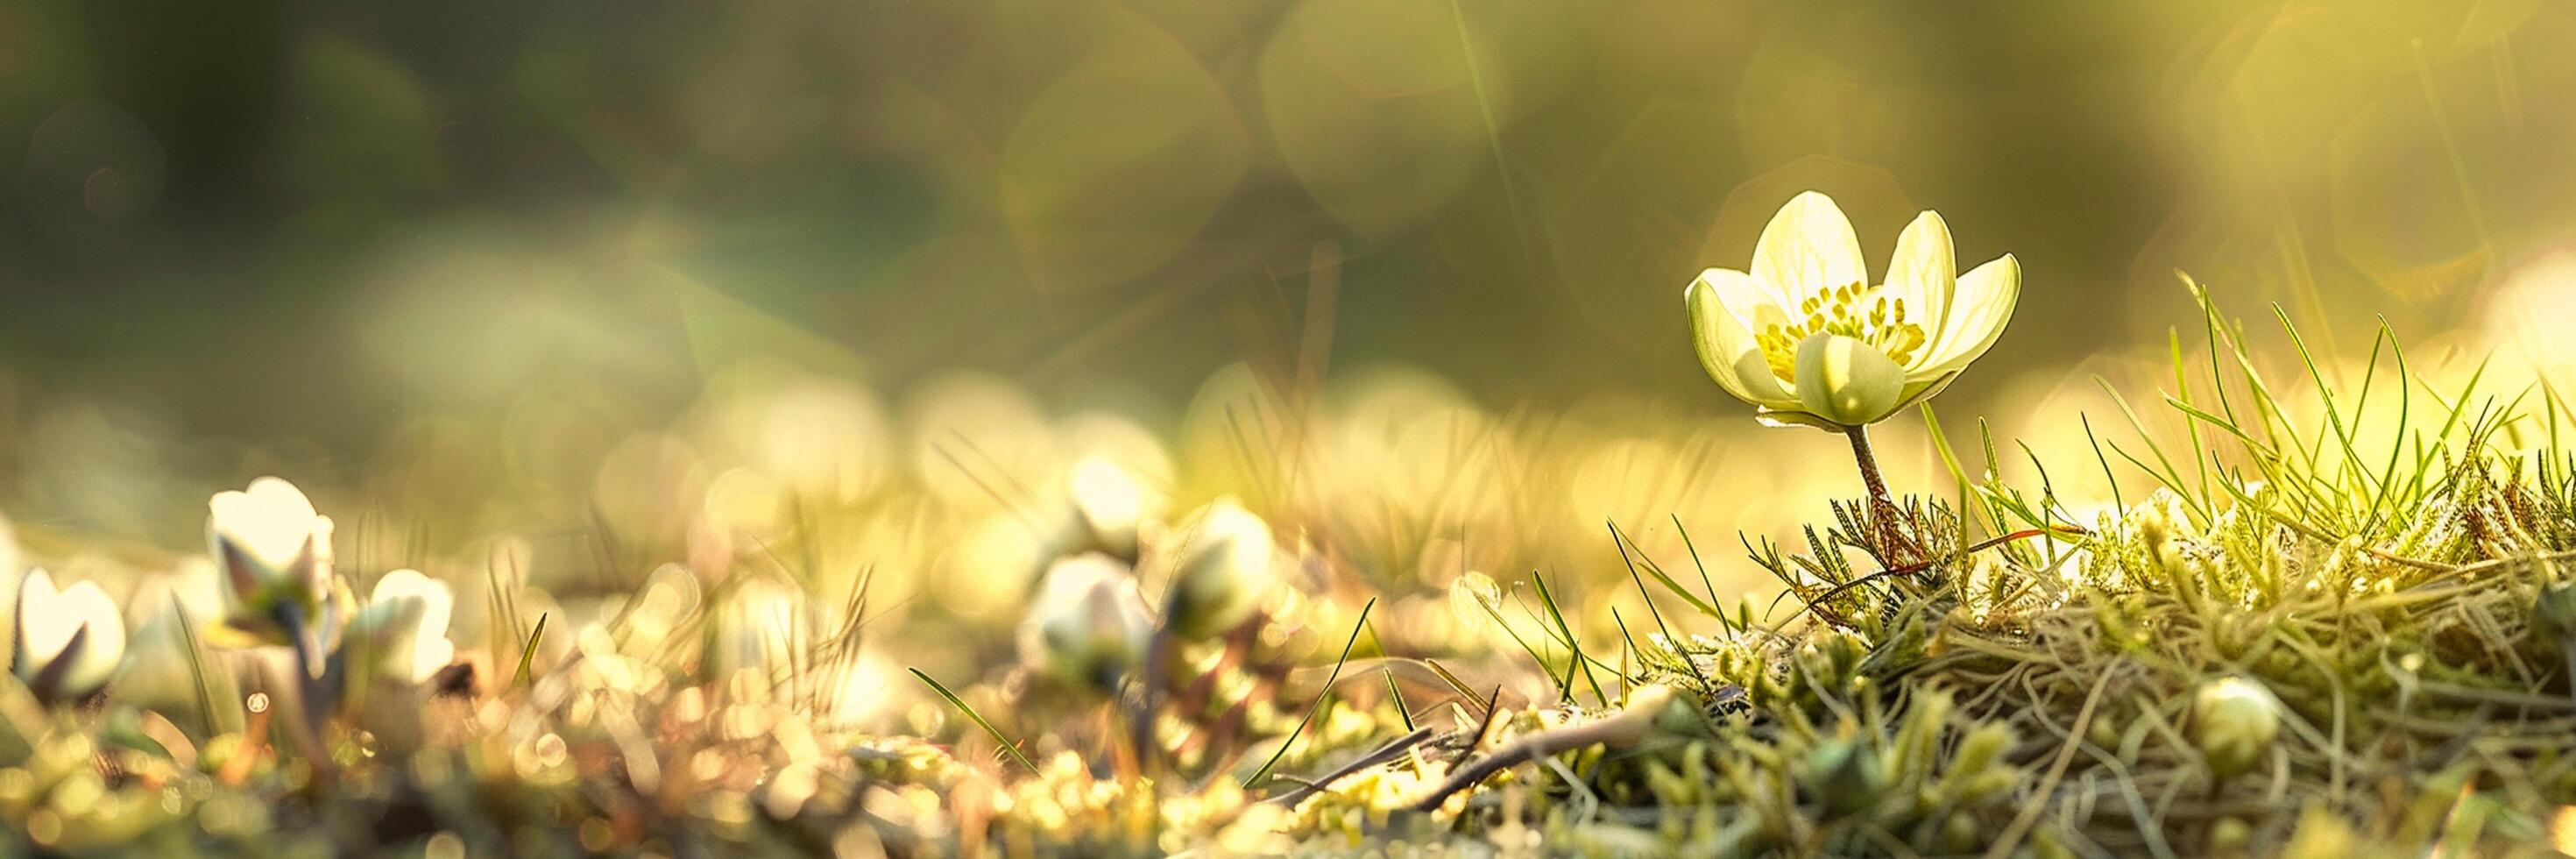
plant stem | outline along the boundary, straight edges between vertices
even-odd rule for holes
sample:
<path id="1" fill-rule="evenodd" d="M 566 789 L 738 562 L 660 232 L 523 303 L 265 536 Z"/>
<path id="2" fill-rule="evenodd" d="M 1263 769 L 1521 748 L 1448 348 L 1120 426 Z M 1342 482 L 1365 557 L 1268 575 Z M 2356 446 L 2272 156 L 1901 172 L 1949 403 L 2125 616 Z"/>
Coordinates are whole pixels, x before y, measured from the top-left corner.
<path id="1" fill-rule="evenodd" d="M 1892 513 L 1895 508 L 1879 469 L 1864 426 L 1847 426 L 1844 431 L 1849 440 L 1860 472 L 1872 501 L 1882 515 Z"/>
<path id="2" fill-rule="evenodd" d="M 1167 621 L 1156 625 L 1139 668 L 1134 672 L 1140 687 L 1129 720 L 1130 741 L 1140 775 L 1150 776 L 1155 765 L 1154 733 L 1155 717 L 1161 685 L 1165 676 L 1164 663 L 1168 660 L 1172 645 L 1172 631 Z M 1168 600 L 1163 617 L 1173 617 Z"/>
<path id="3" fill-rule="evenodd" d="M 1867 438 L 1865 426 L 1854 425 L 1844 429 L 1873 507 L 1870 518 L 1876 526 L 1875 550 L 1882 565 L 1905 565 L 1920 561 L 1920 552 L 1905 535 L 1902 511 L 1894 502 L 1881 474 L 1876 458 Z"/>
<path id="4" fill-rule="evenodd" d="M 1879 519 L 1883 529 L 1889 532 L 1882 537 L 1892 537 L 1902 515 L 1892 498 L 1882 476 L 1864 426 L 1855 425 L 1846 428 L 1845 433 L 1850 442 L 1854 456 L 1873 506 L 1874 518 Z"/>

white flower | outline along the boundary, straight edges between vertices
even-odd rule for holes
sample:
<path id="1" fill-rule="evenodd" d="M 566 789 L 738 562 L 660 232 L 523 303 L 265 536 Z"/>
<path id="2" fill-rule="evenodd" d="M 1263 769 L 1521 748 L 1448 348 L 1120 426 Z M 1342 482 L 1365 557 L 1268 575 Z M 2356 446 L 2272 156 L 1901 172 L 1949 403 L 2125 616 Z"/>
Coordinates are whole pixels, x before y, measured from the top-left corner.
<path id="1" fill-rule="evenodd" d="M 1184 638 L 1202 638 L 1222 633 L 1247 619 L 1258 606 L 1271 577 L 1275 548 L 1272 532 L 1266 522 L 1229 497 L 1216 500 L 1203 509 L 1182 537 L 1181 554 L 1174 568 L 1167 612 L 1172 629 Z"/>
<path id="2" fill-rule="evenodd" d="M 326 652 L 337 644 L 346 588 L 335 584 L 332 569 L 332 519 L 318 514 L 303 492 L 281 478 L 263 477 L 253 481 L 245 491 L 221 491 L 210 498 L 207 531 L 209 551 L 221 571 L 228 616 L 224 627 L 254 636 L 257 641 L 294 645 L 308 672 L 318 678 L 325 669 Z"/>
<path id="3" fill-rule="evenodd" d="M 1019 632 L 1018 647 L 1023 661 L 1032 668 L 1066 681 L 1107 690 L 1143 656 L 1152 636 L 1153 621 L 1126 566 L 1104 554 L 1088 553 L 1051 564 Z"/>
<path id="4" fill-rule="evenodd" d="M 1073 553 L 1095 549 L 1130 561 L 1136 556 L 1139 526 L 1148 508 L 1146 494 L 1126 468 L 1110 460 L 1092 455 L 1079 460 L 1067 473 L 1067 490 L 1073 514 L 1063 550 Z"/>
<path id="5" fill-rule="evenodd" d="M 265 611 L 268 600 L 289 596 L 315 603 L 325 594 L 332 569 L 332 519 L 318 514 L 305 494 L 282 478 L 264 477 L 254 480 L 246 490 L 226 490 L 210 498 L 207 531 L 210 553 L 225 575 L 228 601 L 236 613 Z"/>
<path id="6" fill-rule="evenodd" d="M 420 683 L 454 662 L 456 648 L 447 635 L 454 602 L 453 590 L 445 583 L 408 568 L 386 573 L 375 585 L 365 608 L 355 618 L 351 627 L 365 635 L 381 670 L 405 683 Z"/>
<path id="7" fill-rule="evenodd" d="M 12 670 L 43 702 L 56 703 L 75 701 L 102 689 L 121 663 L 126 642 L 124 625 L 117 605 L 95 583 L 84 581 L 59 591 L 48 573 L 40 569 L 27 572 L 17 591 L 17 639 Z"/>
<path id="8" fill-rule="evenodd" d="M 0 517 L 0 576 L 18 573 L 26 569 L 20 564 L 21 554 L 14 537 L 14 530 L 7 519 Z M 0 640 L 15 640 L 16 588 L 0 588 Z"/>
<path id="9" fill-rule="evenodd" d="M 2020 288 L 2020 265 L 2008 254 L 1957 276 L 1951 236 L 1937 213 L 1923 211 L 1901 234 L 1884 284 L 1871 286 L 1851 223 L 1827 196 L 1810 190 L 1795 197 L 1772 218 L 1759 239 L 1750 272 L 1709 268 L 1685 290 L 1696 347 L 1706 372 L 1730 394 L 1756 405 L 1765 423 L 1838 429 L 1874 423 L 1939 392 L 1993 344 L 2013 311 Z"/>

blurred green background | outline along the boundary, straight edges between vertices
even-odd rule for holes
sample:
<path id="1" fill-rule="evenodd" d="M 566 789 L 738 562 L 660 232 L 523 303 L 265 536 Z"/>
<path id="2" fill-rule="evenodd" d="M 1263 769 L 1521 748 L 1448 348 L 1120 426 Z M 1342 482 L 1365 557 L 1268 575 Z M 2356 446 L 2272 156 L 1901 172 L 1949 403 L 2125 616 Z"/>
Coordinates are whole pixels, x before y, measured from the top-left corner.
<path id="1" fill-rule="evenodd" d="M 2010 250 L 2028 272 L 2018 320 L 1940 406 L 2025 427 L 2090 377 L 2161 353 L 2169 326 L 2197 324 L 2173 272 L 2187 269 L 2256 320 L 2275 301 L 2330 350 L 2362 352 L 2380 315 L 2411 342 L 2547 350 L 2572 313 L 2564 246 L 2576 219 L 2576 7 L 2542 0 L 2150 3 L 1419 0 L 840 0 L 343 3 L 0 0 L 0 488 L 21 523 L 186 547 L 209 491 L 282 472 L 340 505 L 431 524 L 430 546 L 461 547 L 495 529 L 584 522 L 653 462 L 713 481 L 716 455 L 652 434 L 697 419 L 731 380 L 810 376 L 860 386 L 831 427 L 894 425 L 923 438 L 922 390 L 959 367 L 1050 416 L 1105 409 L 1176 445 L 1206 380 L 1238 362 L 1279 391 L 1371 367 L 1416 367 L 1478 409 L 1584 412 L 1598 427 L 1723 417 L 1758 435 L 1691 360 L 1680 289 L 1704 265 L 1742 266 L 1767 215 L 1799 189 L 1824 189 L 1854 216 L 1875 270 L 1914 211 L 1936 207 L 1958 233 L 1962 268 Z M 930 466 L 879 450 L 860 459 L 937 484 Z"/>

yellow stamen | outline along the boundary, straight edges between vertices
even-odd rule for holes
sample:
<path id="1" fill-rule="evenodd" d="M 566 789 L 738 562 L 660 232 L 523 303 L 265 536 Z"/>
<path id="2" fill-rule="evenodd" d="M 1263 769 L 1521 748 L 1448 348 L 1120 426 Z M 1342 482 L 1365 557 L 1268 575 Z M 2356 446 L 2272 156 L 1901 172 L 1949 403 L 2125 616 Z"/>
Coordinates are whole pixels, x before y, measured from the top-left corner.
<path id="1" fill-rule="evenodd" d="M 1903 299 L 1878 295 L 1863 283 L 1856 282 L 1824 290 L 1808 296 L 1797 304 L 1802 320 L 1792 326 L 1773 322 L 1755 335 L 1770 370 L 1785 384 L 1795 385 L 1795 362 L 1800 342 L 1819 333 L 1853 337 L 1877 349 L 1902 367 L 1927 340 L 1923 328 L 1908 321 Z"/>

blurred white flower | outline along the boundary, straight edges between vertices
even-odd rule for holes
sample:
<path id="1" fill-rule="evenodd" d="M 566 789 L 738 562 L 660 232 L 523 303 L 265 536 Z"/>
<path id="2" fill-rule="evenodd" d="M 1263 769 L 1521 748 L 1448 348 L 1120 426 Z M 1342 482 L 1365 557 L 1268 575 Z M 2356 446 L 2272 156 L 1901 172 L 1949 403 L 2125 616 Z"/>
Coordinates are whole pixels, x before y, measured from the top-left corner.
<path id="1" fill-rule="evenodd" d="M 1146 513 L 1146 494 L 1125 467 L 1102 457 L 1090 456 L 1077 461 L 1068 472 L 1066 488 L 1073 514 L 1060 551 L 1071 553 L 1096 550 L 1131 561 L 1136 557 L 1139 526 Z"/>
<path id="2" fill-rule="evenodd" d="M 0 517 L 0 576 L 16 575 L 22 572 L 20 549 L 15 538 L 14 528 L 5 517 Z M 15 629 L 17 588 L 0 588 L 0 640 L 16 641 Z"/>
<path id="3" fill-rule="evenodd" d="M 332 521 L 318 513 L 301 490 L 279 477 L 260 477 L 245 490 L 218 491 L 209 501 L 208 540 L 217 562 L 258 574 L 263 582 L 287 578 L 290 573 L 308 582 L 318 582 L 330 573 Z"/>
<path id="4" fill-rule="evenodd" d="M 407 683 L 420 683 L 454 662 L 455 648 L 447 633 L 454 605 L 453 590 L 445 583 L 408 568 L 386 573 L 375 585 L 367 603 L 352 622 L 352 630 L 364 635 L 380 670 Z"/>
<path id="5" fill-rule="evenodd" d="M 1255 611 L 1273 577 L 1274 544 L 1272 532 L 1265 521 L 1230 497 L 1214 501 L 1198 513 L 1181 537 L 1178 559 L 1174 565 L 1167 606 L 1168 620 L 1175 633 L 1186 638 L 1203 638 L 1219 634 L 1241 623 Z"/>
<path id="6" fill-rule="evenodd" d="M 102 689 L 120 665 L 125 649 L 125 627 L 117 605 L 94 583 L 85 581 L 58 590 L 50 575 L 41 569 L 28 572 L 17 587 L 17 639 L 12 670 L 44 703 L 73 702 Z"/>
<path id="7" fill-rule="evenodd" d="M 332 519 L 319 514 L 302 491 L 281 478 L 264 477 L 254 480 L 246 490 L 226 490 L 210 498 L 207 531 L 209 551 L 221 571 L 229 627 L 266 643 L 292 644 L 297 647 L 309 671 L 320 673 L 326 648 L 336 635 L 338 608 L 332 580 Z"/>
<path id="8" fill-rule="evenodd" d="M 2013 311 L 2020 288 L 2020 267 L 2009 254 L 1957 276 L 1951 235 L 1937 213 L 1924 211 L 1901 233 L 1885 284 L 1871 287 L 1853 227 L 1829 197 L 1811 190 L 1795 197 L 1774 216 L 1759 239 L 1750 272 L 1709 268 L 1685 290 L 1696 347 L 1706 372 L 1732 395 L 1756 405 L 1765 423 L 1837 429 L 1874 423 L 1937 393 L 1993 344 Z"/>
<path id="9" fill-rule="evenodd" d="M 1056 561 L 1048 570 L 1018 634 L 1018 648 L 1024 662 L 1033 669 L 1064 680 L 1106 691 L 1114 685 L 1143 655 L 1153 633 L 1153 622 L 1127 566 L 1105 555 L 1089 553 Z"/>

